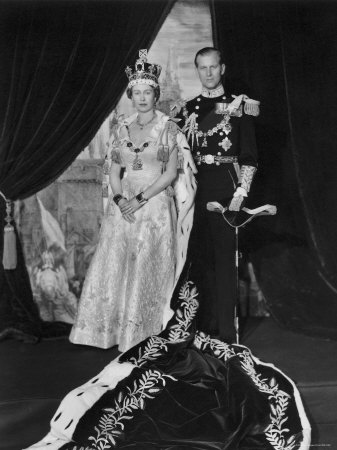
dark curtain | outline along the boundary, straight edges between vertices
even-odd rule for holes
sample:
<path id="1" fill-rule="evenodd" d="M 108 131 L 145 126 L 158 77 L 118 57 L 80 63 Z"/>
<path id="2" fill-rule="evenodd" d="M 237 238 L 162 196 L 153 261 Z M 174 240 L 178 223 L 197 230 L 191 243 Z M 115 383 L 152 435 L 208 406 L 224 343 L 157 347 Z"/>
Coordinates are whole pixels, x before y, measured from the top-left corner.
<path id="1" fill-rule="evenodd" d="M 337 165 L 336 143 L 337 139 L 337 57 L 337 4 L 332 1 L 272 1 L 212 0 L 211 7 L 215 42 L 223 52 L 227 67 L 226 74 L 230 80 L 238 80 L 239 86 L 248 86 L 247 94 L 261 101 L 261 114 L 257 121 L 257 136 L 260 153 L 259 171 L 255 181 L 252 196 L 253 203 L 275 203 L 278 208 L 278 216 L 271 218 L 259 218 L 246 229 L 242 240 L 251 257 L 262 289 L 272 314 L 278 322 L 293 330 L 327 338 L 337 338 L 337 178 L 335 174 Z"/>
<path id="2" fill-rule="evenodd" d="M 174 2 L 170 0 L 142 1 L 132 0 L 88 1 L 82 0 L 70 1 L 12 1 L 0 1 L 0 60 L 1 64 L 0 87 L 0 190 L 10 200 L 23 199 L 37 192 L 55 180 L 67 167 L 94 136 L 103 121 L 114 107 L 126 86 L 127 81 L 124 70 L 127 65 L 133 63 L 138 55 L 138 49 L 149 47 Z M 41 336 L 62 334 L 66 331 L 65 327 L 42 323 L 33 299 L 19 240 L 17 238 L 18 265 L 16 270 L 5 271 L 0 262 L 0 337 L 16 336 L 35 341 Z M 2 262 L 5 201 L 0 196 L 0 256 Z"/>

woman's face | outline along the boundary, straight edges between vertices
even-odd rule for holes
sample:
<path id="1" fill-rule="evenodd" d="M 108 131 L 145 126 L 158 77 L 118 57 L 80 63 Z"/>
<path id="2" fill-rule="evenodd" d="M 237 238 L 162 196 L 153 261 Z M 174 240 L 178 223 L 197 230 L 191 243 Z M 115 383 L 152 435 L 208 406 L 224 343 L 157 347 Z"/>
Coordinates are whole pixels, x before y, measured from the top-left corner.
<path id="1" fill-rule="evenodd" d="M 155 101 L 155 94 L 154 90 L 151 86 L 144 84 L 138 84 L 132 87 L 132 98 L 134 105 L 138 112 L 147 112 L 154 109 Z"/>

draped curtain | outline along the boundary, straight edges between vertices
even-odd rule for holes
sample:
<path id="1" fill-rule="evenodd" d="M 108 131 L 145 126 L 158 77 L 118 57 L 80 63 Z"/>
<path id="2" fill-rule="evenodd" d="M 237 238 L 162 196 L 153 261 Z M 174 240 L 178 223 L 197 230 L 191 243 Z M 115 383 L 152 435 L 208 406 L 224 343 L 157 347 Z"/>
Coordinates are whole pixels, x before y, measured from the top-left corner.
<path id="1" fill-rule="evenodd" d="M 256 203 L 275 203 L 278 207 L 278 215 L 273 218 L 259 218 L 245 230 L 242 241 L 250 254 L 261 286 L 272 314 L 278 322 L 292 329 L 316 336 L 337 339 L 337 217 L 336 209 L 337 191 L 337 178 L 335 174 L 337 165 L 337 88 L 337 37 L 336 28 L 337 4 L 329 1 L 273 1 L 211 0 L 214 41 L 223 53 L 226 64 L 226 78 L 241 80 L 242 84 L 249 87 L 247 94 L 261 101 L 261 114 L 257 121 L 257 136 L 260 153 L 260 164 L 252 195 L 252 201 Z"/>
<path id="2" fill-rule="evenodd" d="M 126 66 L 133 63 L 138 55 L 138 49 L 149 47 L 172 6 L 173 0 L 140 1 L 134 0 L 89 1 L 81 0 L 58 1 L 12 1 L 0 1 L 0 52 L 1 64 L 0 87 L 0 191 L 10 200 L 24 199 L 41 190 L 57 178 L 92 139 L 103 121 L 115 106 L 126 86 L 127 81 L 124 71 Z M 19 240 L 17 239 L 18 264 L 15 270 L 4 271 L 0 262 L 0 337 L 15 336 L 36 340 L 42 335 L 62 334 L 66 329 L 41 322 L 33 298 Z M 2 261 L 5 201 L 0 196 L 0 256 Z"/>

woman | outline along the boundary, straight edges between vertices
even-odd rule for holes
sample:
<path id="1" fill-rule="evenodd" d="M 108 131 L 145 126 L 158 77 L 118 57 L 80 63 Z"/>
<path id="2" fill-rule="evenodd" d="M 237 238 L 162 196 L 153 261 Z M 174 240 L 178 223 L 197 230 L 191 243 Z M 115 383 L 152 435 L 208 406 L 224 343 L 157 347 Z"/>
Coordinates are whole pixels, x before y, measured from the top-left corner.
<path id="1" fill-rule="evenodd" d="M 161 92 L 158 83 L 161 66 L 146 63 L 145 55 L 137 61 L 134 69 L 126 69 L 129 80 L 127 94 L 138 112 L 120 123 L 117 131 L 117 135 L 109 150 L 110 184 L 112 191 L 103 222 L 98 244 L 86 277 L 75 322 L 70 335 L 70 342 L 106 348 L 118 345 L 120 351 L 124 351 L 153 334 L 159 333 L 172 314 L 169 303 L 176 280 L 182 267 L 187 241 L 192 221 L 195 186 L 191 169 L 196 170 L 184 136 L 177 128 L 176 123 L 154 108 Z M 185 172 L 177 177 L 177 161 Z M 174 198 L 173 181 L 178 195 Z M 185 191 L 181 199 L 181 186 Z M 186 231 L 181 239 L 181 229 Z M 178 255 L 176 250 L 179 241 Z M 177 219 L 179 224 L 177 235 Z"/>
<path id="2" fill-rule="evenodd" d="M 272 365 L 263 363 L 253 356 L 247 347 L 240 345 L 230 345 L 195 329 L 195 321 L 198 308 L 198 293 L 194 283 L 180 279 L 172 298 L 175 313 L 161 333 L 147 338 L 124 353 L 105 367 L 100 373 L 85 384 L 71 391 L 63 400 L 51 421 L 51 429 L 45 438 L 29 448 L 39 450 L 106 450 L 115 448 L 145 450 L 258 450 L 308 450 L 310 445 L 310 427 L 297 389 L 293 382 Z M 164 158 L 167 164 L 165 177 L 157 176 L 158 184 L 134 184 L 134 176 L 121 184 L 112 176 L 112 186 L 119 195 L 127 197 L 118 199 L 118 213 L 126 223 L 130 234 L 134 225 L 143 226 L 137 217 L 143 212 L 151 227 L 153 218 L 145 215 L 146 208 L 153 202 L 156 213 L 154 199 L 160 200 L 162 214 L 167 214 L 159 226 L 165 227 L 165 234 L 173 233 L 167 222 L 172 201 L 162 191 L 174 177 L 175 171 L 173 163 L 174 147 L 169 145 L 171 155 Z M 120 152 L 120 143 L 113 157 L 115 164 L 128 168 L 130 164 L 141 165 L 136 155 Z M 120 134 L 122 142 L 138 145 L 149 141 L 146 134 L 138 142 L 131 141 L 134 120 L 130 120 L 124 134 Z M 137 83 L 132 95 L 140 111 L 147 101 L 137 99 L 137 95 L 142 98 L 142 88 Z M 167 248 L 163 253 L 171 269 L 171 249 Z M 145 150 L 140 156 L 145 167 L 147 163 Z M 162 273 L 163 286 L 171 275 Z M 136 200 L 137 190 L 132 190 L 135 185 L 143 194 Z M 138 127 L 146 127 L 144 115 L 138 114 L 143 120 Z M 183 234 L 188 232 L 188 227 L 181 221 Z M 158 120 L 148 113 L 147 120 Z M 158 298 L 153 290 L 154 302 Z M 152 231 L 155 240 L 158 232 Z M 180 213 L 187 209 L 182 205 Z M 178 205 L 184 204 L 178 200 Z"/>

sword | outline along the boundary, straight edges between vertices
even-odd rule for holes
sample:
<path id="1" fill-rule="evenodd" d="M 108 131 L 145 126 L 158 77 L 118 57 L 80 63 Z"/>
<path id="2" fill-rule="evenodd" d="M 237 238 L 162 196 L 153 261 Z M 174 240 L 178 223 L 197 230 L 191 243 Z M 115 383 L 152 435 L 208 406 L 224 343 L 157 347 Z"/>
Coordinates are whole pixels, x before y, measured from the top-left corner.
<path id="1" fill-rule="evenodd" d="M 235 229 L 235 258 L 236 280 L 236 301 L 234 313 L 234 325 L 236 333 L 236 344 L 239 344 L 239 319 L 238 315 L 239 295 L 239 262 L 238 239 L 238 231 L 240 227 L 242 227 L 251 221 L 256 217 L 266 215 L 274 215 L 277 213 L 277 209 L 275 205 L 266 204 L 256 208 L 252 209 L 244 207 L 238 212 L 236 211 L 230 211 L 233 215 L 232 219 L 225 216 L 226 211 L 229 211 L 228 208 L 223 206 L 217 202 L 208 202 L 206 207 L 208 211 L 220 213 L 223 217 L 226 223 L 230 226 Z M 239 212 L 244 211 L 246 214 L 241 223 L 237 224 L 236 225 L 235 220 Z"/>

